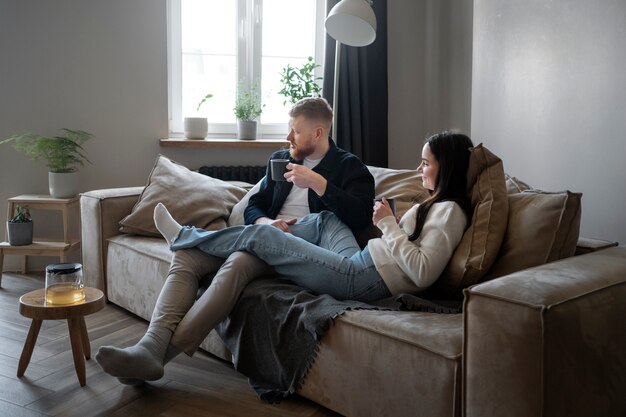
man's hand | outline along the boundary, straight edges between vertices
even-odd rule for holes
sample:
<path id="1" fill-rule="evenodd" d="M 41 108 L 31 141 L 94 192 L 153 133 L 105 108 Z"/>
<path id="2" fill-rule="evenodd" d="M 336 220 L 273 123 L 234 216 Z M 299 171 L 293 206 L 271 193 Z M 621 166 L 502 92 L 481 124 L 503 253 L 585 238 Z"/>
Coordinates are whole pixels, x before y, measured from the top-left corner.
<path id="1" fill-rule="evenodd" d="M 281 230 L 286 233 L 291 233 L 289 226 L 295 224 L 297 220 L 296 218 L 291 219 L 287 220 L 279 219 L 273 219 L 266 217 L 259 217 L 255 222 L 255 224 L 268 224 L 273 226 Z"/>
<path id="2" fill-rule="evenodd" d="M 286 180 L 301 188 L 310 188 L 314 190 L 319 197 L 323 196 L 326 191 L 327 181 L 323 176 L 304 166 L 298 164 L 290 163 L 286 165 L 288 170 L 285 176 Z"/>

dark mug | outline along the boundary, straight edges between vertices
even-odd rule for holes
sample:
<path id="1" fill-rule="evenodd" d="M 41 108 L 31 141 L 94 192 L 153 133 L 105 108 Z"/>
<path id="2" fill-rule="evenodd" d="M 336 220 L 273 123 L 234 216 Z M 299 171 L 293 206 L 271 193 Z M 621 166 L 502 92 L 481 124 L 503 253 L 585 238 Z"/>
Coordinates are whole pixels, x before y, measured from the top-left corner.
<path id="1" fill-rule="evenodd" d="M 286 181 L 284 175 L 287 171 L 286 165 L 290 162 L 288 159 L 271 159 L 270 162 L 271 178 L 275 181 Z"/>
<path id="2" fill-rule="evenodd" d="M 391 209 L 394 216 L 396 216 L 396 202 L 395 198 L 386 198 L 385 196 L 385 198 L 389 205 Z M 373 203 L 380 202 L 382 203 L 382 197 L 380 198 L 375 198 Z"/>

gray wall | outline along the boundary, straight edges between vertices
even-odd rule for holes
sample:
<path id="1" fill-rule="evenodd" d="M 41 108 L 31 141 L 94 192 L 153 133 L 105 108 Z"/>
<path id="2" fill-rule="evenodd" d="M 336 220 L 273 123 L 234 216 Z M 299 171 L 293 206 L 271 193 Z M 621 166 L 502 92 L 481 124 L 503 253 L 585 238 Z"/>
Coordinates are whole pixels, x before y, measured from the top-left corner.
<path id="1" fill-rule="evenodd" d="M 556 190 L 568 189 L 583 192 L 582 235 L 626 242 L 626 222 L 623 217 L 626 206 L 626 162 L 626 10 L 626 3 L 622 0 L 604 0 L 590 2 L 586 0 L 529 0 L 521 2 L 504 0 L 476 0 L 474 10 L 473 79 L 472 92 L 472 136 L 475 141 L 481 141 L 503 159 L 506 171 L 541 189 Z"/>
<path id="2" fill-rule="evenodd" d="M 84 129 L 94 134 L 96 139 L 86 145 L 87 156 L 94 163 L 81 170 L 81 190 L 144 184 L 158 153 L 162 153 L 193 168 L 206 164 L 264 164 L 268 150 L 175 150 L 159 147 L 158 139 L 168 135 L 166 17 L 165 0 L 57 0 L 53 1 L 21 0 L 0 0 L 0 139 L 16 133 L 30 132 L 53 136 L 63 127 Z M 35 163 L 6 145 L 0 146 L 0 218 L 6 218 L 6 199 L 17 194 L 47 194 L 47 170 L 43 163 Z M 60 225 L 53 225 L 54 218 L 39 212 L 35 235 L 60 236 Z M 6 256 L 5 271 L 18 269 L 17 258 Z M 35 267 L 44 265 L 55 258 L 33 258 Z M 3 229 L 0 238 L 5 239 Z"/>
<path id="3" fill-rule="evenodd" d="M 424 138 L 443 129 L 454 129 L 470 134 L 472 58 L 472 0 L 388 0 L 388 57 L 389 119 L 389 166 L 395 168 L 414 168 L 418 165 Z"/>

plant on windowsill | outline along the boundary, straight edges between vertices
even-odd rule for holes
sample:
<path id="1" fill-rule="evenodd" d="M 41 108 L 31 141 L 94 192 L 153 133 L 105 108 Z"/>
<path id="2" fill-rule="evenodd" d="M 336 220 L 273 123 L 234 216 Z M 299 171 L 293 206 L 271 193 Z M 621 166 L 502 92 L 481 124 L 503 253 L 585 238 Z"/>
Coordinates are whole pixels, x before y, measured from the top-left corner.
<path id="1" fill-rule="evenodd" d="M 316 68 L 321 66 L 315 64 L 312 57 L 308 57 L 306 62 L 300 68 L 292 67 L 289 63 L 281 72 L 281 77 L 280 81 L 282 88 L 278 93 L 286 97 L 283 103 L 285 106 L 288 102 L 293 104 L 305 97 L 320 97 L 321 88 L 318 83 L 323 77 L 315 77 L 314 72 Z"/>
<path id="2" fill-rule="evenodd" d="M 184 117 L 184 134 L 187 139 L 203 139 L 207 136 L 208 132 L 208 121 L 206 117 Z M 213 94 L 209 93 L 202 98 L 197 106 L 197 112 L 200 112 L 200 107 L 208 100 L 213 97 Z"/>
<path id="3" fill-rule="evenodd" d="M 33 240 L 33 222 L 28 207 L 17 205 L 14 217 L 7 221 L 7 232 L 9 244 L 13 246 L 22 246 L 31 244 Z"/>
<path id="4" fill-rule="evenodd" d="M 79 166 L 84 166 L 85 162 L 91 163 L 83 153 L 83 143 L 92 138 L 93 134 L 80 130 L 62 129 L 65 135 L 50 137 L 28 133 L 15 135 L 0 142 L 0 144 L 12 143 L 15 150 L 26 153 L 33 161 L 44 159 L 49 169 L 49 191 L 51 196 L 55 198 L 67 198 L 75 196 L 78 192 L 79 186 L 79 180 L 77 171 Z"/>
<path id="5" fill-rule="evenodd" d="M 257 119 L 262 113 L 263 106 L 261 102 L 261 98 L 260 89 L 257 84 L 247 88 L 240 84 L 237 90 L 236 99 L 234 110 L 237 121 L 237 139 L 252 140 L 256 139 L 257 129 Z"/>

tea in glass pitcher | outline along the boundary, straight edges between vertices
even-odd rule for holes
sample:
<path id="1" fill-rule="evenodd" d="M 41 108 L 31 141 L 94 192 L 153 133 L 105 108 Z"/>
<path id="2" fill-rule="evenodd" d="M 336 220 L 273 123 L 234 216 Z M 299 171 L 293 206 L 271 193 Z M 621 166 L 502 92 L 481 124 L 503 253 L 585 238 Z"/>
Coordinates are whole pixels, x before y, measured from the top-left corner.
<path id="1" fill-rule="evenodd" d="M 84 300 L 85 296 L 83 280 L 82 265 L 79 263 L 60 263 L 56 264 L 48 265 L 46 269 L 45 292 L 45 298 L 47 304 L 63 305 L 75 303 Z"/>

